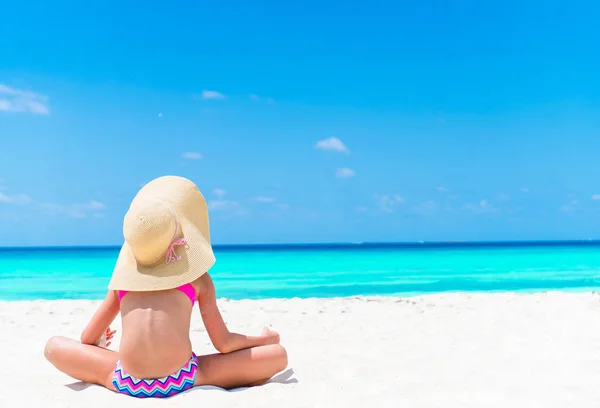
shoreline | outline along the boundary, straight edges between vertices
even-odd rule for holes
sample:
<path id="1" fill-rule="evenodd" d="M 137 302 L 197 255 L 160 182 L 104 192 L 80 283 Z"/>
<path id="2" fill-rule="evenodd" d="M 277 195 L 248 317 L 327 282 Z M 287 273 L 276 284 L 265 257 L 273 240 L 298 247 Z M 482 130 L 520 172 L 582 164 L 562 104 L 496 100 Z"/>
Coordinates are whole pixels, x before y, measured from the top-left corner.
<path id="1" fill-rule="evenodd" d="M 334 300 L 338 301 L 349 300 L 383 300 L 387 299 L 392 300 L 404 299 L 433 298 L 441 296 L 452 296 L 463 295 L 469 297 L 492 296 L 512 295 L 517 296 L 521 296 L 543 294 L 566 294 L 570 295 L 585 294 L 600 294 L 600 287 L 595 287 L 541 290 L 535 289 L 529 290 L 529 289 L 506 291 L 507 290 L 489 291 L 455 291 L 433 292 L 423 293 L 419 292 L 389 295 L 385 294 L 381 295 L 359 295 L 343 296 L 321 297 L 317 296 L 303 297 L 277 297 L 255 298 L 236 298 L 218 297 L 217 300 L 224 302 L 242 302 L 255 301 L 259 302 L 270 301 L 309 300 L 307 301 L 322 300 Z M 13 303 L 40 302 L 71 301 L 98 302 L 102 301 L 103 297 L 97 298 L 48 298 L 26 299 L 0 299 L 0 303 L 5 303 L 9 304 Z"/>

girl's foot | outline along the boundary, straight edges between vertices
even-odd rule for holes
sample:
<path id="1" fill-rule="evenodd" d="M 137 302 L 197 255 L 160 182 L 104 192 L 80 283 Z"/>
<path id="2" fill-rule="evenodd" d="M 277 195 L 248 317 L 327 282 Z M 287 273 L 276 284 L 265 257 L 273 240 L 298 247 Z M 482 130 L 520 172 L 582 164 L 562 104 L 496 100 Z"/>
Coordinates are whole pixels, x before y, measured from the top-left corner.
<path id="1" fill-rule="evenodd" d="M 265 340 L 265 341 L 264 345 L 275 344 L 279 344 L 280 342 L 280 337 L 279 333 L 273 330 L 272 330 L 268 327 L 264 327 L 263 331 L 262 331 L 261 335 Z"/>

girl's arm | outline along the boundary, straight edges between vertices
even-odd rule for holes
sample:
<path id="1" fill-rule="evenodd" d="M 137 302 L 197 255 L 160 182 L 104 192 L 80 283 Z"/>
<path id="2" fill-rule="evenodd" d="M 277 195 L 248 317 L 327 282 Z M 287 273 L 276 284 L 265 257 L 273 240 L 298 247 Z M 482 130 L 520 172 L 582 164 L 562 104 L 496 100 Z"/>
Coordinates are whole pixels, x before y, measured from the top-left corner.
<path id="1" fill-rule="evenodd" d="M 205 273 L 199 280 L 200 287 L 198 297 L 198 302 L 201 315 L 208 334 L 213 344 L 218 351 L 222 353 L 228 353 L 239 350 L 257 346 L 279 343 L 279 334 L 266 328 L 260 336 L 249 336 L 230 332 L 227 327 L 221 315 L 217 305 L 215 287 L 209 274 Z"/>
<path id="2" fill-rule="evenodd" d="M 110 324 L 114 321 L 120 310 L 118 298 L 115 291 L 110 291 L 108 292 L 103 301 L 92 317 L 88 324 L 81 334 L 81 344 L 97 345 L 102 337 L 108 331 Z"/>

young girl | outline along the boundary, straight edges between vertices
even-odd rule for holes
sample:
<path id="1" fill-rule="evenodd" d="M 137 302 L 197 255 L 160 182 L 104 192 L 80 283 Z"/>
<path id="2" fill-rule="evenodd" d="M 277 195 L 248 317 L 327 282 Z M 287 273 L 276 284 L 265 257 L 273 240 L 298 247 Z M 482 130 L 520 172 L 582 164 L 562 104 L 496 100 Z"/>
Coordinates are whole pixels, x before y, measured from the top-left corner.
<path id="1" fill-rule="evenodd" d="M 101 385 L 116 392 L 136 397 L 168 397 L 199 385 L 212 385 L 228 389 L 262 384 L 287 366 L 287 353 L 279 343 L 279 333 L 265 328 L 260 336 L 250 336 L 229 332 L 217 307 L 215 289 L 208 271 L 216 261 L 210 244 L 208 213 L 204 198 L 194 183 L 182 177 L 166 176 L 153 180 L 141 189 L 132 202 L 124 220 L 123 231 L 125 240 L 114 269 L 107 295 L 82 333 L 80 342 L 60 337 L 53 337 L 46 343 L 45 356 L 56 368 L 70 376 L 82 381 Z M 219 353 L 201 356 L 195 354 L 189 337 L 191 313 L 197 302 L 208 335 Z M 115 332 L 109 327 L 120 311 L 122 319 L 122 335 L 119 351 L 115 352 L 103 347 L 105 342 L 107 348 Z"/>

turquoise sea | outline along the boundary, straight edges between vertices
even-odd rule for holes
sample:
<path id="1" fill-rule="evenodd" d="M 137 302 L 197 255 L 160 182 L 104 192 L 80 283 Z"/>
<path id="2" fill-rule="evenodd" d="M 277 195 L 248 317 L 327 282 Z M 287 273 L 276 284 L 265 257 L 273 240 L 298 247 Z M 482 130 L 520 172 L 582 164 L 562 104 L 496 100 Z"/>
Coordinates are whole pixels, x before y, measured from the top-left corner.
<path id="1" fill-rule="evenodd" d="M 577 242 L 481 243 L 398 244 L 297 245 L 237 246 L 215 246 L 217 261 L 211 272 L 217 288 L 218 296 L 233 299 L 285 298 L 330 297 L 364 295 L 410 295 L 454 291 L 536 291 L 557 290 L 580 291 L 595 290 L 600 287 L 600 242 L 585 241 Z M 69 299 L 101 299 L 104 295 L 119 248 L 77 248 L 0 248 L 0 300 Z"/>

